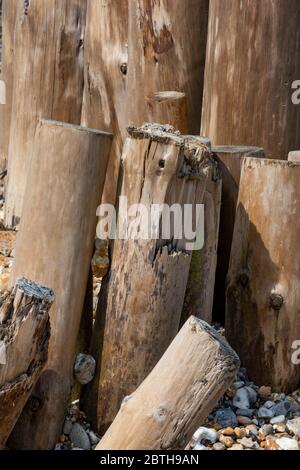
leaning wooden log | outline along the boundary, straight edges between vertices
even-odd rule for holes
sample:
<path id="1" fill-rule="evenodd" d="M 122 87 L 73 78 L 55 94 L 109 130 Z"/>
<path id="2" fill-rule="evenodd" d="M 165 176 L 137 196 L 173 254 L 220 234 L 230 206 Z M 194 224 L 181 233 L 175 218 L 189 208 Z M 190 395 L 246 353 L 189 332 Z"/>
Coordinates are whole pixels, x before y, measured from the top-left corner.
<path id="1" fill-rule="evenodd" d="M 49 347 L 49 361 L 32 395 L 32 400 L 40 404 L 32 411 L 30 404 L 26 407 L 17 424 L 10 442 L 11 447 L 19 449 L 52 449 L 59 435 L 70 396 L 73 376 L 73 365 L 79 328 L 89 273 L 96 227 L 96 209 L 101 200 L 106 168 L 112 135 L 105 133 L 54 121 L 41 120 L 38 125 L 26 191 L 23 214 L 15 250 L 15 257 L 11 278 L 11 284 L 22 275 L 51 286 L 57 295 L 51 314 L 52 337 Z"/>
<path id="2" fill-rule="evenodd" d="M 1 79 L 3 83 L 4 91 L 4 103 L 0 105 L 0 171 L 3 171 L 7 166 L 9 144 L 10 124 L 12 102 L 13 80 L 13 68 L 14 46 L 14 31 L 16 20 L 16 14 L 19 0 L 2 0 L 2 46 L 1 69 Z"/>
<path id="3" fill-rule="evenodd" d="M 152 372 L 132 395 L 125 398 L 118 414 L 113 423 L 95 450 L 173 450 L 184 449 L 190 440 L 194 432 L 216 405 L 234 378 L 239 366 L 239 358 L 222 336 L 206 323 L 195 317 L 191 317 L 184 325 Z"/>
<path id="4" fill-rule="evenodd" d="M 126 209 L 119 209 L 117 234 L 123 228 L 123 240 L 119 236 L 114 242 L 111 270 L 103 282 L 101 290 L 94 335 L 92 354 L 98 361 L 96 378 L 91 386 L 87 388 L 84 400 L 84 408 L 96 428 L 106 430 L 115 417 L 123 398 L 134 391 L 158 361 L 178 331 L 191 259 L 190 247 L 187 248 L 185 238 L 178 233 L 182 228 L 183 204 L 190 204 L 193 211 L 196 204 L 202 203 L 208 175 L 212 164 L 209 150 L 199 139 L 187 140 L 168 126 L 144 125 L 141 129 L 129 128 L 130 135 L 125 144 L 122 157 L 123 175 L 121 193 L 122 199 L 126 198 L 128 208 L 132 207 L 130 216 L 126 222 L 124 215 Z M 164 213 L 152 212 L 159 216 L 150 226 L 163 229 L 149 233 L 144 227 L 145 220 L 155 206 L 164 209 Z M 177 222 L 168 233 L 164 231 L 170 218 L 171 211 L 177 209 L 175 216 Z M 143 235 L 133 238 L 129 231 L 134 228 Z M 146 217 L 142 213 L 143 207 L 146 212 Z M 141 208 L 132 205 L 143 204 Z M 102 348 L 97 349 L 102 340 Z"/>
<path id="5" fill-rule="evenodd" d="M 292 361 L 293 343 L 300 338 L 300 323 L 299 314 L 300 292 L 299 288 L 300 266 L 299 252 L 300 226 L 298 222 L 300 215 L 300 190 L 299 186 L 300 170 L 300 163 L 275 160 L 247 158 L 243 164 L 228 278 L 226 320 L 226 331 L 228 339 L 240 356 L 241 361 L 248 370 L 250 378 L 258 385 L 270 385 L 274 391 L 289 392 L 298 388 L 300 384 L 300 367 Z"/>
<path id="6" fill-rule="evenodd" d="M 41 285 L 22 278 L 17 282 L 16 286 L 4 295 L 0 300 L 0 447 L 4 446 L 42 371 L 47 360 L 50 331 L 49 311 L 54 299 L 53 291 Z"/>
<path id="7" fill-rule="evenodd" d="M 263 149 L 256 147 L 217 146 L 211 149 L 218 162 L 222 178 L 222 198 L 220 220 L 219 238 L 217 256 L 217 262 L 215 288 L 214 299 L 213 315 L 215 319 L 223 323 L 225 318 L 225 302 L 226 278 L 228 270 L 232 240 L 238 195 L 241 170 L 244 159 L 246 157 L 264 158 L 264 153 Z"/>
<path id="8" fill-rule="evenodd" d="M 289 150 L 293 148 L 300 148 L 300 106 L 292 103 L 292 82 L 300 78 L 300 48 L 298 38 L 300 34 L 299 7 L 299 0 L 225 0 L 211 0 L 210 4 L 202 120 L 201 134 L 210 136 L 213 145 L 256 145 L 265 149 L 267 157 L 286 160 Z M 257 80 L 258 69 L 261 79 Z"/>
<path id="9" fill-rule="evenodd" d="M 188 282 L 187 284 L 184 303 L 181 320 L 182 325 L 192 315 L 201 318 L 211 325 L 212 321 L 212 316 L 214 292 L 215 279 L 217 260 L 217 253 L 219 233 L 219 226 L 221 205 L 222 183 L 217 161 L 216 161 L 211 170 L 207 183 L 203 201 L 204 207 L 204 244 L 201 249 L 193 251 Z"/>
<path id="10" fill-rule="evenodd" d="M 18 0 L 16 11 L 16 22 L 14 44 L 14 57 L 12 71 L 13 77 L 12 104 L 10 124 L 10 135 L 8 161 L 8 178 L 5 213 L 5 224 L 10 227 L 18 224 L 21 214 L 28 169 L 32 151 L 34 136 L 38 118 L 43 117 L 80 124 L 82 105 L 83 71 L 83 37 L 85 25 L 86 0 L 62 0 L 54 4 L 52 0 L 32 0 L 28 1 Z"/>
<path id="11" fill-rule="evenodd" d="M 291 161 L 296 161 L 300 162 L 300 150 L 296 151 L 293 151 L 289 152 L 288 156 L 288 160 Z"/>

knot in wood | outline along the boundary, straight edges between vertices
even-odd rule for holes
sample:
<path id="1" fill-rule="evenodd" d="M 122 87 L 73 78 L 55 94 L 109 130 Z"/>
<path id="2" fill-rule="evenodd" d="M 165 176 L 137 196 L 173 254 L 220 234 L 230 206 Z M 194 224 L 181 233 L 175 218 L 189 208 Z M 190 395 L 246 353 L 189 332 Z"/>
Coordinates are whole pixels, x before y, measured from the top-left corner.
<path id="1" fill-rule="evenodd" d="M 274 292 L 272 292 L 270 296 L 270 306 L 275 310 L 280 310 L 284 302 L 284 299 L 282 295 L 278 293 Z"/>

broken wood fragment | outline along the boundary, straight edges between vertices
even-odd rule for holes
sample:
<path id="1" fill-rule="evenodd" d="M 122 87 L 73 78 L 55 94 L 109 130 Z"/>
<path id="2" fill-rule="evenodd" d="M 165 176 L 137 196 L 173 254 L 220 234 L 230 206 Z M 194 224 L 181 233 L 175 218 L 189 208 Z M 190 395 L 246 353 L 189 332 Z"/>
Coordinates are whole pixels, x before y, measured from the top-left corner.
<path id="1" fill-rule="evenodd" d="M 215 329 L 196 317 L 190 317 L 175 338 L 158 363 L 134 393 L 124 399 L 118 414 L 111 426 L 98 445 L 96 450 L 175 450 L 184 449 L 190 440 L 194 431 L 202 424 L 221 398 L 233 380 L 239 367 L 239 358 L 226 341 Z"/>
<path id="2" fill-rule="evenodd" d="M 47 360 L 50 331 L 49 311 L 54 299 L 53 291 L 39 284 L 20 278 L 14 287 L 0 299 L 0 447 L 4 446 L 38 379 Z"/>

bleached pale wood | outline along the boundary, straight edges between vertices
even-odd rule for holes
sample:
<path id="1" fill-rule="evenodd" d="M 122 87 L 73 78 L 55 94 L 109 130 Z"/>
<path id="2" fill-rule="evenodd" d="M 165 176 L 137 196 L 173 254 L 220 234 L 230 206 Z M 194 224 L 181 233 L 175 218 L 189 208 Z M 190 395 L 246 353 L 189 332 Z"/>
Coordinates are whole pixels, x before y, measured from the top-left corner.
<path id="1" fill-rule="evenodd" d="M 288 156 L 288 160 L 291 161 L 296 161 L 300 162 L 300 150 L 296 151 L 293 151 L 289 152 Z"/>
<path id="2" fill-rule="evenodd" d="M 196 428 L 203 423 L 234 378 L 239 366 L 239 359 L 223 337 L 206 323 L 195 317 L 191 317 L 184 325 L 154 369 L 135 392 L 124 400 L 118 414 L 113 423 L 95 450 L 170 450 L 184 449 Z"/>
<path id="3" fill-rule="evenodd" d="M 207 183 L 203 201 L 204 207 L 204 244 L 202 248 L 193 252 L 191 262 L 189 277 L 186 289 L 184 304 L 182 314 L 181 325 L 192 315 L 201 318 L 210 324 L 212 321 L 212 315 L 217 255 L 221 203 L 222 181 L 217 162 L 215 160 Z"/>
<path id="4" fill-rule="evenodd" d="M 4 446 L 32 390 L 38 379 L 47 360 L 50 331 L 49 311 L 54 299 L 53 292 L 49 289 L 36 283 L 31 282 L 23 278 L 18 281 L 15 287 L 5 294 L 0 300 L 0 392 L 0 447 Z"/>
<path id="5" fill-rule="evenodd" d="M 14 35 L 17 9 L 19 0 L 2 0 L 2 42 L 1 79 L 3 83 L 3 100 L 0 105 L 0 171 L 3 171 L 7 166 L 9 143 L 10 125 L 12 101 L 13 81 L 13 69 L 14 47 Z"/>
<path id="6" fill-rule="evenodd" d="M 167 123 L 173 126 L 177 130 L 178 130 L 183 134 L 188 134 L 189 132 L 188 115 L 187 98 L 185 93 L 170 91 L 164 91 L 151 94 L 147 99 L 148 117 L 149 122 L 156 123 Z"/>
<path id="7" fill-rule="evenodd" d="M 210 4 L 202 120 L 201 134 L 209 136 L 213 145 L 254 145 L 264 148 L 268 158 L 287 160 L 289 149 L 300 148 L 300 106 L 292 103 L 292 82 L 300 78 L 300 43 L 298 39 L 300 32 L 300 4 L 298 0 L 211 0 Z M 260 79 L 256 79 L 258 72 Z"/>
<path id="8" fill-rule="evenodd" d="M 8 182 L 7 187 L 5 213 L 5 224 L 10 227 L 18 224 L 21 216 L 24 193 L 36 126 L 39 117 L 53 119 L 80 124 L 82 105 L 83 77 L 83 45 L 86 10 L 86 0 L 62 0 L 55 2 L 51 0 L 31 0 L 27 2 L 18 0 L 15 12 L 16 22 L 14 45 L 14 57 L 12 69 L 13 81 L 10 137 L 9 144 Z"/>
<path id="9" fill-rule="evenodd" d="M 51 286 L 56 294 L 56 299 L 51 312 L 51 327 L 52 335 L 49 347 L 49 360 L 35 389 L 32 396 L 38 400 L 39 408 L 33 412 L 29 406 L 25 408 L 10 441 L 10 446 L 19 449 L 52 449 L 59 435 L 70 396 L 73 377 L 73 364 L 79 327 L 93 249 L 94 236 L 96 228 L 96 210 L 101 198 L 112 135 L 105 133 L 54 121 L 40 120 L 36 134 L 33 153 L 25 196 L 23 214 L 15 250 L 15 256 L 10 283 L 14 283 L 16 279 L 22 275 Z"/>
<path id="10" fill-rule="evenodd" d="M 216 146 L 211 149 L 218 162 L 222 180 L 222 195 L 218 249 L 214 299 L 214 318 L 224 323 L 225 313 L 225 294 L 226 278 L 228 270 L 231 247 L 233 233 L 241 170 L 243 161 L 247 157 L 264 158 L 265 154 L 263 148 L 240 146 Z"/>
<path id="11" fill-rule="evenodd" d="M 124 396 L 132 393 L 156 364 L 178 331 L 191 258 L 191 253 L 186 250 L 185 240 L 180 238 L 172 240 L 172 230 L 170 239 L 164 241 L 160 233 L 157 240 L 152 235 L 147 239 L 118 239 L 114 240 L 112 264 L 110 272 L 102 284 L 93 339 L 92 356 L 97 357 L 98 365 L 96 379 L 87 389 L 84 399 L 84 408 L 95 427 L 106 430 L 115 417 Z M 148 211 L 153 204 L 191 204 L 202 203 L 208 175 L 211 170 L 210 152 L 206 145 L 196 139 L 193 141 L 175 133 L 174 129 L 156 125 L 146 125 L 139 129 L 130 128 L 130 135 L 125 144 L 122 157 L 123 177 L 120 195 L 127 198 L 128 208 L 134 204 L 144 204 Z M 140 217 L 138 211 L 135 218 L 131 216 L 125 224 L 126 228 L 139 224 Z M 118 226 L 122 225 L 119 212 Z"/>
<path id="12" fill-rule="evenodd" d="M 231 345 L 235 348 L 248 372 L 251 379 L 258 385 L 270 385 L 274 391 L 290 392 L 298 388 L 300 383 L 299 365 L 292 362 L 293 343 L 300 335 L 299 303 L 300 299 L 299 283 L 300 269 L 299 250 L 300 228 L 299 224 L 300 208 L 299 202 L 300 194 L 299 182 L 300 174 L 300 163 L 264 159 L 246 158 L 243 165 L 228 277 L 226 320 L 226 334 Z"/>

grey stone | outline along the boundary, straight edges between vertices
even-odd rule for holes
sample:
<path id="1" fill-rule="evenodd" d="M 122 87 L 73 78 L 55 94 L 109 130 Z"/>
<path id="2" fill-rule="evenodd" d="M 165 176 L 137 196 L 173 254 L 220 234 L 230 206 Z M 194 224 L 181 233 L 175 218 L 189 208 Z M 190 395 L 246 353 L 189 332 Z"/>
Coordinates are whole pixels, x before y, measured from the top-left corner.
<path id="1" fill-rule="evenodd" d="M 231 427 L 236 427 L 238 423 L 237 420 L 235 413 L 233 412 L 231 408 L 224 408 L 218 410 L 215 415 L 215 420 L 222 428 Z"/>
<path id="2" fill-rule="evenodd" d="M 193 445 L 197 444 L 201 444 L 202 442 L 207 441 L 212 444 L 213 444 L 217 441 L 218 435 L 217 431 L 211 428 L 201 427 L 199 427 L 192 437 L 191 444 Z"/>
<path id="3" fill-rule="evenodd" d="M 249 393 L 246 387 L 244 387 L 237 390 L 234 397 L 233 396 L 232 404 L 237 408 L 245 409 L 249 409 L 250 407 L 250 398 Z"/>
<path id="4" fill-rule="evenodd" d="M 88 432 L 87 430 L 88 437 L 89 435 L 90 441 L 92 446 L 97 445 L 99 443 L 100 439 L 93 431 L 89 430 Z"/>
<path id="5" fill-rule="evenodd" d="M 87 433 L 83 427 L 78 423 L 74 423 L 71 430 L 70 435 L 70 439 L 74 446 L 85 450 L 90 450 L 91 446 L 89 438 Z"/>
<path id="6" fill-rule="evenodd" d="M 273 401 L 269 400 L 264 403 L 264 407 L 270 409 L 268 408 L 273 408 L 271 407 L 276 406 L 276 403 Z"/>
<path id="7" fill-rule="evenodd" d="M 70 434 L 73 424 L 71 420 L 67 419 L 66 419 L 64 423 L 63 430 L 63 434 L 68 435 Z"/>
<path id="8" fill-rule="evenodd" d="M 271 434 L 273 434 L 273 426 L 270 424 L 264 424 L 259 430 L 259 431 L 262 435 L 267 436 Z"/>
<path id="9" fill-rule="evenodd" d="M 278 416 L 282 415 L 286 416 L 289 411 L 290 411 L 291 407 L 291 403 L 285 400 L 277 404 L 272 408 L 270 409 L 274 412 L 273 416 Z"/>
<path id="10" fill-rule="evenodd" d="M 248 393 L 250 404 L 254 404 L 256 402 L 257 398 L 257 393 L 254 389 L 253 386 L 249 386 L 245 387 Z"/>
<path id="11" fill-rule="evenodd" d="M 195 450 L 210 450 L 209 448 L 205 447 L 206 446 L 200 444 L 196 444 L 193 448 Z"/>
<path id="12" fill-rule="evenodd" d="M 269 409 L 264 407 L 260 407 L 258 411 L 258 417 L 261 418 L 265 419 L 269 419 L 273 418 L 275 413 L 273 408 Z"/>
<path id="13" fill-rule="evenodd" d="M 234 383 L 233 381 L 232 387 L 237 390 L 238 389 L 242 388 L 242 386 L 243 388 L 245 384 L 244 381 L 235 381 Z"/>
<path id="14" fill-rule="evenodd" d="M 274 416 L 270 421 L 270 425 L 271 423 L 272 425 L 285 422 L 285 417 L 284 415 Z"/>
<path id="15" fill-rule="evenodd" d="M 255 449 L 259 448 L 259 447 L 258 443 L 254 441 L 250 438 L 245 437 L 241 439 L 239 439 L 236 441 L 244 447 L 244 448 L 249 449 Z"/>
<path id="16" fill-rule="evenodd" d="M 276 439 L 276 443 L 279 447 L 280 449 L 285 450 L 299 450 L 299 445 L 297 441 L 295 439 L 287 437 L 283 437 Z"/>
<path id="17" fill-rule="evenodd" d="M 95 373 L 96 363 L 95 359 L 91 356 L 86 354 L 80 353 L 79 353 L 76 358 L 74 368 L 74 374 L 76 379 L 80 384 L 85 385 L 89 383 L 93 380 Z"/>
<path id="18" fill-rule="evenodd" d="M 236 411 L 236 415 L 239 416 L 245 416 L 249 418 L 253 418 L 252 417 L 254 413 L 254 410 L 252 409 L 237 409 Z"/>
<path id="19" fill-rule="evenodd" d="M 213 450 L 219 451 L 223 451 L 227 449 L 226 448 L 225 445 L 219 442 L 215 443 L 213 446 Z"/>
<path id="20" fill-rule="evenodd" d="M 300 436 L 300 419 L 299 417 L 291 420 L 288 420 L 286 424 L 288 430 L 294 434 L 294 435 L 299 436 Z"/>

